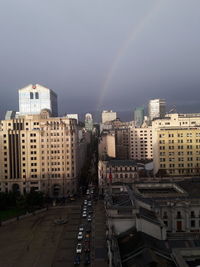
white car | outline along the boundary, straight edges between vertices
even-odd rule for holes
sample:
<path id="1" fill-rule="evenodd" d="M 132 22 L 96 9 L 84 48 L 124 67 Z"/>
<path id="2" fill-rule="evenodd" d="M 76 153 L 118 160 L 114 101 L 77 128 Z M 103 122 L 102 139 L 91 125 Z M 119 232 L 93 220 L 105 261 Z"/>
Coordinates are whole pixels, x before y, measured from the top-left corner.
<path id="1" fill-rule="evenodd" d="M 91 201 L 88 201 L 87 205 L 89 206 L 93 206 L 92 205 Z"/>
<path id="2" fill-rule="evenodd" d="M 82 251 L 82 244 L 80 243 L 78 243 L 76 249 L 76 253 L 81 253 Z"/>
<path id="3" fill-rule="evenodd" d="M 92 217 L 89 215 L 88 214 L 87 221 L 90 222 L 92 221 Z"/>
<path id="4" fill-rule="evenodd" d="M 83 212 L 82 215 L 83 218 L 86 218 L 87 217 L 87 213 L 85 212 Z"/>
<path id="5" fill-rule="evenodd" d="M 84 239 L 83 238 L 83 234 L 84 233 L 80 232 L 79 231 L 77 239 L 80 240 Z"/>
<path id="6" fill-rule="evenodd" d="M 87 211 L 87 207 L 85 205 L 83 208 L 83 212 L 86 212 Z"/>
<path id="7" fill-rule="evenodd" d="M 87 205 L 87 200 L 84 200 L 84 205 Z"/>
<path id="8" fill-rule="evenodd" d="M 84 231 L 84 226 L 82 225 L 79 226 L 79 231 L 82 232 Z"/>

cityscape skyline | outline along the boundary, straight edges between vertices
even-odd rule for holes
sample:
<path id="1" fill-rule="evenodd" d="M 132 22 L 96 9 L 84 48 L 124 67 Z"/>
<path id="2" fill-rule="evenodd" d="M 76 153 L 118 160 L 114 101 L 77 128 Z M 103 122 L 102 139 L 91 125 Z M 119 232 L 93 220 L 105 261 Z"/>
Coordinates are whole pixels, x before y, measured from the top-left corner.
<path id="1" fill-rule="evenodd" d="M 178 267 L 200 266 L 200 69 L 199 0 L 125 0 L 87 0 L 81 1 L 67 0 L 33 0 L 1 0 L 0 5 L 0 27 L 1 35 L 0 58 L 0 204 L 0 252 L 1 266 L 20 267 L 93 266 L 97 267 L 158 266 Z"/>
<path id="2" fill-rule="evenodd" d="M 198 10 L 200 5 L 198 1 L 189 2 L 185 1 L 150 1 L 146 3 L 139 1 L 127 1 L 123 3 L 119 1 L 102 1 L 95 4 L 88 0 L 83 3 L 78 3 L 70 1 L 66 2 L 62 1 L 58 4 L 53 2 L 43 3 L 36 1 L 32 3 L 21 0 L 16 4 L 12 3 L 12 10 L 10 1 L 2 1 L 0 5 L 2 41 L 0 50 L 1 64 L 1 89 L 0 94 L 1 104 L 0 109 L 1 119 L 10 107 L 17 110 L 17 90 L 30 83 L 38 83 L 55 90 L 59 97 L 59 114 L 81 112 L 90 112 L 98 110 L 111 109 L 118 111 L 132 110 L 138 106 L 142 106 L 153 98 L 164 98 L 171 107 L 175 104 L 184 108 L 179 112 L 197 112 L 199 104 L 198 98 L 200 59 L 197 53 L 200 41 L 198 33 L 199 21 Z M 33 19 L 37 16 L 37 20 Z"/>

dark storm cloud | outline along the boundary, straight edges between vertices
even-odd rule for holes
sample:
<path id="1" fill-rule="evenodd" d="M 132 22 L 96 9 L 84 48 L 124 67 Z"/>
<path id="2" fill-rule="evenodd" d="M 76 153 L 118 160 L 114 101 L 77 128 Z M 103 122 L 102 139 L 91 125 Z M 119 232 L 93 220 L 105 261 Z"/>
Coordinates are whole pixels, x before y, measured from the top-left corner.
<path id="1" fill-rule="evenodd" d="M 1 102 L 0 109 L 1 114 L 8 109 L 18 109 L 18 99 L 17 90 L 31 83 L 38 83 L 46 86 L 57 92 L 59 99 L 59 105 L 60 113 L 71 112 L 85 112 L 99 108 L 111 108 L 125 110 L 132 109 L 137 105 L 146 104 L 149 98 L 161 97 L 165 98 L 169 104 L 186 105 L 195 102 L 198 107 L 200 77 L 199 73 L 200 67 L 200 55 L 199 51 L 200 43 L 199 27 L 200 23 L 200 4 L 199 0 L 188 1 L 184 0 L 152 0 L 144 1 L 125 0 L 60 0 L 56 1 L 50 0 L 1 0 L 0 5 L 0 30 L 1 34 L 0 55 L 0 79 L 1 83 L 0 98 Z"/>

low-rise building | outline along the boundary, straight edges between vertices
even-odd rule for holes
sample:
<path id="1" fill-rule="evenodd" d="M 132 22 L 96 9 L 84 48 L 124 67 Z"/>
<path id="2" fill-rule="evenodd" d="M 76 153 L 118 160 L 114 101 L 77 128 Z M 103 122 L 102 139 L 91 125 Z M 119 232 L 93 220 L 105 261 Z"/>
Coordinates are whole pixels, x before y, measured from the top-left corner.
<path id="1" fill-rule="evenodd" d="M 100 190 L 104 189 L 104 187 L 111 183 L 111 184 L 117 182 L 128 183 L 132 183 L 136 180 L 138 179 L 138 168 L 136 163 L 132 160 L 115 160 L 111 159 L 111 160 L 104 161 L 100 160 L 98 164 L 98 181 Z"/>

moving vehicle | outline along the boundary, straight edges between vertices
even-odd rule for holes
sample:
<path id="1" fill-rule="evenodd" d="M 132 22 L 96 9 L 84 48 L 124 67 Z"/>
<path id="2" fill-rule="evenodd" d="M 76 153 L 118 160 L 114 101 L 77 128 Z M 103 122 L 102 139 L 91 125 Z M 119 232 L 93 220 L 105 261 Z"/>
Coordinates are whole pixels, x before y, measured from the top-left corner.
<path id="1" fill-rule="evenodd" d="M 84 230 L 84 225 L 80 225 L 79 228 L 79 232 L 83 232 Z"/>
<path id="2" fill-rule="evenodd" d="M 90 216 L 89 214 L 87 218 L 88 222 L 91 222 L 92 220 L 91 214 Z"/>
<path id="3" fill-rule="evenodd" d="M 86 212 L 87 211 L 87 207 L 85 205 L 83 208 L 83 213 L 85 211 Z"/>
<path id="4" fill-rule="evenodd" d="M 74 261 L 74 265 L 80 265 L 80 255 L 76 255 Z"/>
<path id="5" fill-rule="evenodd" d="M 80 240 L 84 239 L 83 238 L 83 234 L 84 233 L 80 232 L 79 231 L 77 239 Z"/>
<path id="6" fill-rule="evenodd" d="M 87 213 L 85 212 L 83 212 L 82 215 L 83 218 L 86 218 L 87 217 Z"/>
<path id="7" fill-rule="evenodd" d="M 82 251 L 82 244 L 80 243 L 78 243 L 76 249 L 76 253 L 81 253 Z"/>

